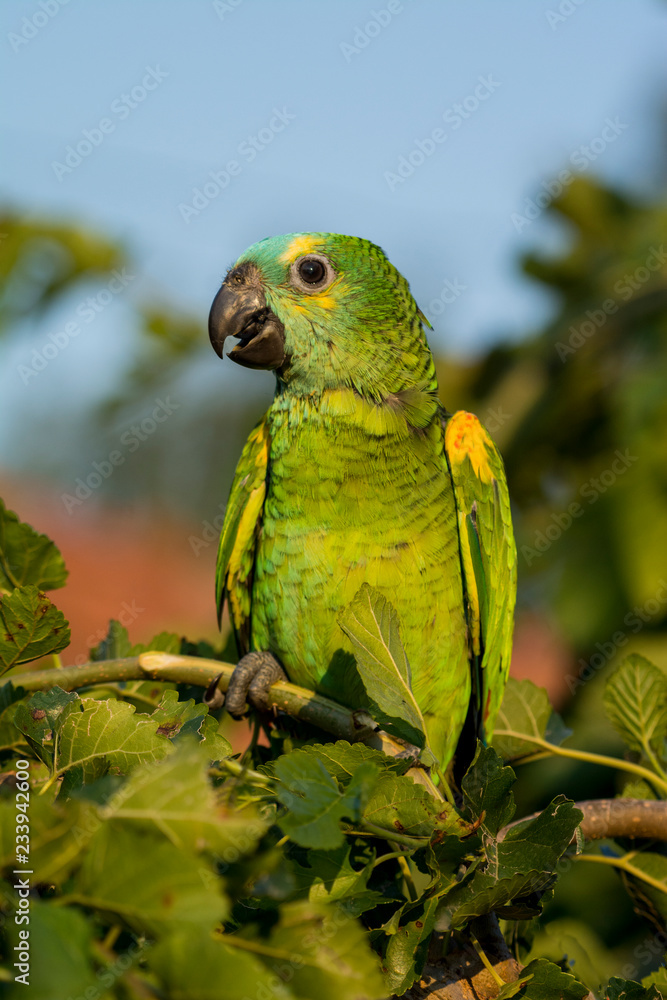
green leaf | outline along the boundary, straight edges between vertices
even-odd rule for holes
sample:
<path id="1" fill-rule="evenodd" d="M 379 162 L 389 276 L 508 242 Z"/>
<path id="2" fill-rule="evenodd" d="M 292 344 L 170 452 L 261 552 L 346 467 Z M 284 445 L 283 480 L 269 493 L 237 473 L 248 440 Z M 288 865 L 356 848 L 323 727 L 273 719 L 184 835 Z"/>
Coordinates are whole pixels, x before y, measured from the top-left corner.
<path id="1" fill-rule="evenodd" d="M 481 828 L 488 834 L 495 836 L 500 828 L 510 821 L 515 811 L 514 797 L 511 790 L 516 778 L 511 768 L 504 766 L 501 758 L 493 748 L 485 747 L 478 743 L 476 754 L 470 767 L 462 780 L 462 787 L 464 803 L 471 813 L 473 819 L 479 819 Z"/>
<path id="2" fill-rule="evenodd" d="M 130 655 L 134 656 L 149 651 L 159 651 L 177 654 L 181 651 L 181 638 L 175 633 L 164 631 L 154 636 L 148 643 L 138 643 L 133 645 L 131 649 Z"/>
<path id="3" fill-rule="evenodd" d="M 49 590 L 63 586 L 68 575 L 63 558 L 56 546 L 47 536 L 39 533 L 29 525 L 21 521 L 15 513 L 7 509 L 4 503 L 0 498 L 0 590 L 10 591 L 18 587 L 33 585 L 40 590 Z"/>
<path id="4" fill-rule="evenodd" d="M 9 682 L 0 686 L 0 751 L 12 749 L 28 745 L 23 733 L 16 727 L 14 720 L 17 711 L 26 695 L 26 691 L 21 687 Z"/>
<path id="5" fill-rule="evenodd" d="M 19 942 L 19 930 L 29 930 L 30 961 L 29 965 L 28 988 L 21 982 L 14 981 L 4 995 L 10 1000 L 17 1000 L 21 997 L 29 996 L 31 1000 L 54 1000 L 54 987 L 60 997 L 81 997 L 99 985 L 93 966 L 91 953 L 92 925 L 84 915 L 70 907 L 57 907 L 32 899 L 30 907 L 30 925 L 16 925 L 13 919 L 7 923 L 10 930 L 11 955 L 17 955 L 13 949 Z M 20 974 L 20 970 L 14 969 L 13 974 Z"/>
<path id="6" fill-rule="evenodd" d="M 608 680 L 604 691 L 604 706 L 611 723 L 630 748 L 649 757 L 653 754 L 659 755 L 667 732 L 667 676 L 646 658 L 637 654 L 632 654 L 624 659 Z"/>
<path id="7" fill-rule="evenodd" d="M 33 585 L 16 589 L 0 599 L 0 674 L 15 666 L 64 649 L 70 642 L 69 624 L 63 615 L 42 591 Z"/>
<path id="8" fill-rule="evenodd" d="M 72 891 L 79 903 L 105 913 L 112 913 L 124 919 L 138 934 L 157 934 L 165 931 L 165 925 L 196 924 L 201 932 L 209 931 L 227 914 L 228 904 L 219 891 L 220 881 L 201 858 L 197 859 L 168 842 L 115 824 L 104 824 L 91 840 L 80 870 L 74 877 Z"/>
<path id="9" fill-rule="evenodd" d="M 109 659 L 116 659 L 131 656 L 131 645 L 127 630 L 118 620 L 110 619 L 106 637 L 95 647 L 91 648 L 89 652 L 90 661 L 99 661 Z"/>
<path id="10" fill-rule="evenodd" d="M 433 797 L 424 786 L 416 783 L 409 775 L 402 776 L 384 772 L 380 774 L 363 809 L 362 823 L 369 823 L 386 831 L 389 838 L 401 842 L 401 836 L 429 840 L 438 831 L 467 835 L 470 831 L 469 825 L 463 821 L 454 808 L 447 803 Z"/>
<path id="11" fill-rule="evenodd" d="M 421 976 L 427 957 L 429 940 L 434 927 L 439 900 L 435 897 L 418 902 L 415 906 L 407 907 L 401 915 L 400 924 L 388 940 L 383 965 L 387 990 L 393 994 L 402 995 Z"/>
<path id="12" fill-rule="evenodd" d="M 353 822 L 357 821 L 378 773 L 378 767 L 370 762 L 360 764 L 345 789 L 341 790 L 338 784 L 330 775 L 320 760 L 304 751 L 296 750 L 278 759 L 274 765 L 275 774 L 280 783 L 277 790 L 277 798 L 288 811 L 279 821 L 282 828 L 295 842 L 305 847 L 334 848 L 342 844 L 344 836 L 339 823 L 344 819 Z"/>
<path id="13" fill-rule="evenodd" d="M 235 936 L 252 942 L 254 953 L 261 954 L 261 949 L 265 948 L 264 963 L 288 983 L 293 994 L 300 1000 L 383 1000 L 387 993 L 378 966 L 377 956 L 370 950 L 366 932 L 357 921 L 339 909 L 324 907 L 308 902 L 293 902 L 281 907 L 278 921 L 272 928 L 268 937 L 263 936 L 251 925 Z M 224 938 L 231 943 L 233 936 Z"/>
<path id="14" fill-rule="evenodd" d="M 529 736 L 558 745 L 571 734 L 566 728 L 558 715 L 554 713 L 545 690 L 536 686 L 532 681 L 509 678 L 496 722 L 492 745 L 504 760 L 513 760 L 538 752 L 539 746 L 527 739 Z"/>
<path id="15" fill-rule="evenodd" d="M 178 692 L 174 690 L 166 690 L 163 694 L 159 705 L 150 716 L 159 723 L 157 732 L 175 742 L 194 736 L 206 745 L 210 760 L 219 760 L 230 755 L 232 751 L 230 742 L 218 733 L 218 723 L 213 717 L 209 717 L 207 706 L 192 699 L 185 701 L 179 701 Z"/>
<path id="16" fill-rule="evenodd" d="M 100 826 L 100 821 L 93 806 L 89 803 L 71 802 L 64 806 L 32 791 L 29 808 L 30 842 L 30 867 L 33 872 L 31 883 L 35 885 L 40 883 L 60 885 L 80 863 L 82 848 Z M 0 805 L 1 861 L 3 868 L 16 868 L 16 812 L 9 801 L 3 801 Z"/>
<path id="17" fill-rule="evenodd" d="M 74 702 L 79 702 L 79 696 L 74 692 L 66 692 L 57 686 L 46 692 L 37 692 L 26 701 L 17 706 L 14 715 L 14 724 L 25 737 L 35 752 L 49 767 L 53 764 L 52 731 L 57 729 L 64 711 Z"/>
<path id="18" fill-rule="evenodd" d="M 87 783 L 101 776 L 110 767 L 117 772 L 126 773 L 138 764 L 161 760 L 172 748 L 171 742 L 157 733 L 159 722 L 152 717 L 135 713 L 134 707 L 124 702 L 111 699 L 103 701 L 87 698 L 71 701 L 63 711 L 55 731 L 54 773 L 58 775 L 77 770 L 71 777 L 72 784 Z"/>
<path id="19" fill-rule="evenodd" d="M 667 998 L 667 968 L 663 965 L 654 972 L 650 974 L 642 980 L 642 985 L 647 988 L 653 986 L 657 987 L 660 992 L 659 996 L 661 1000 L 663 996 Z"/>
<path id="20" fill-rule="evenodd" d="M 606 1000 L 663 1000 L 663 995 L 654 984 L 646 986 L 637 982 L 620 978 L 621 977 L 613 977 L 609 982 L 604 995 Z"/>
<path id="21" fill-rule="evenodd" d="M 559 967 L 545 959 L 537 959 L 532 961 L 522 970 L 516 983 L 508 984 L 498 995 L 498 1000 L 508 1000 L 513 997 L 523 998 L 523 1000 L 581 1000 L 588 995 L 588 989 L 570 974 L 562 971 Z M 514 988 L 518 985 L 519 989 Z"/>
<path id="22" fill-rule="evenodd" d="M 334 743 L 324 744 L 312 744 L 302 748 L 303 752 L 311 754 L 321 760 L 329 773 L 334 779 L 342 783 L 346 783 L 360 764 L 367 761 L 374 763 L 380 768 L 393 773 L 404 774 L 411 766 L 412 761 L 389 756 L 362 743 L 351 744 L 344 740 L 339 740 Z"/>
<path id="23" fill-rule="evenodd" d="M 633 876 L 623 870 L 620 873 L 626 888 L 635 903 L 635 908 L 649 917 L 657 918 L 662 923 L 667 923 L 667 857 L 654 851 L 645 850 L 634 853 L 627 859 L 632 866 L 662 884 L 664 888 L 660 889 L 649 884 L 638 877 Z"/>
<path id="24" fill-rule="evenodd" d="M 295 1000 L 295 994 L 255 955 L 239 948 L 230 947 L 219 938 L 215 939 L 187 927 L 165 937 L 147 955 L 148 966 L 156 973 L 162 986 L 162 995 L 173 1000 L 243 1000 L 264 996 L 273 1000 Z"/>
<path id="25" fill-rule="evenodd" d="M 405 651 L 400 638 L 398 615 L 389 602 L 377 591 L 364 583 L 351 603 L 338 618 L 339 625 L 353 644 L 358 671 L 372 705 L 380 711 L 371 713 L 388 730 L 422 748 L 426 745 L 425 722 L 412 692 L 410 669 Z"/>
<path id="26" fill-rule="evenodd" d="M 474 918 L 506 906 L 516 900 L 544 890 L 553 883 L 553 875 L 549 872 L 534 870 L 517 873 L 507 878 L 496 879 L 494 875 L 476 870 L 472 876 L 453 888 L 444 898 L 444 904 L 439 914 L 439 929 L 461 928 Z"/>
<path id="27" fill-rule="evenodd" d="M 367 889 L 367 883 L 373 871 L 371 864 L 375 857 L 375 850 L 360 840 L 354 845 L 348 840 L 337 848 L 330 850 L 318 850 L 312 849 L 307 852 L 306 864 L 292 863 L 298 892 L 307 891 L 308 899 L 314 903 L 341 903 L 348 914 L 355 916 L 382 903 L 387 902 L 386 894 Z"/>
<path id="28" fill-rule="evenodd" d="M 528 870 L 553 871 L 558 861 L 573 839 L 577 827 L 583 818 L 583 814 L 572 802 L 561 795 L 556 797 L 536 819 L 511 828 L 501 843 L 493 841 L 486 845 L 488 864 L 486 871 L 494 873 L 499 879 Z"/>
<path id="29" fill-rule="evenodd" d="M 205 747 L 190 740 L 179 744 L 176 751 L 157 765 L 149 765 L 136 769 L 101 812 L 104 818 L 118 825 L 163 837 L 178 848 L 194 853 L 205 851 L 215 854 L 221 862 L 227 864 L 253 849 L 268 827 L 268 823 L 251 807 L 239 811 L 229 811 L 217 804 L 215 794 L 207 778 L 208 756 Z"/>

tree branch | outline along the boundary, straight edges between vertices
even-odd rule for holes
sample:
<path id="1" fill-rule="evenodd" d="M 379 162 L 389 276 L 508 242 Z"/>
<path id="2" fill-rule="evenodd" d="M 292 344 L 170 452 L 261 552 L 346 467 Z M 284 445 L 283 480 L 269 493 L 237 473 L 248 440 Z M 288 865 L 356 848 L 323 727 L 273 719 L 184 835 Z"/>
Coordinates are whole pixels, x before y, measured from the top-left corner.
<path id="1" fill-rule="evenodd" d="M 653 839 L 667 841 L 667 801 L 661 801 L 621 798 L 617 799 L 588 800 L 575 803 L 576 808 L 580 809 L 584 815 L 580 828 L 585 839 L 590 840 L 624 837 Z M 510 830 L 518 825 L 535 819 L 540 813 L 535 813 L 503 827 L 498 835 L 498 842 L 502 841 Z"/>
<path id="2" fill-rule="evenodd" d="M 67 691 L 120 681 L 143 680 L 169 681 L 207 688 L 218 678 L 217 688 L 222 692 L 226 691 L 235 665 L 204 658 L 149 651 L 137 656 L 93 662 L 55 669 L 17 673 L 1 678 L 0 687 L 9 682 L 28 691 L 48 690 L 55 685 Z M 351 710 L 309 690 L 286 682 L 278 682 L 271 687 L 268 694 L 269 704 L 295 718 L 317 727 L 339 738 L 354 742 L 363 742 L 392 756 L 407 753 L 419 757 L 419 749 L 406 744 L 382 731 L 366 712 Z"/>

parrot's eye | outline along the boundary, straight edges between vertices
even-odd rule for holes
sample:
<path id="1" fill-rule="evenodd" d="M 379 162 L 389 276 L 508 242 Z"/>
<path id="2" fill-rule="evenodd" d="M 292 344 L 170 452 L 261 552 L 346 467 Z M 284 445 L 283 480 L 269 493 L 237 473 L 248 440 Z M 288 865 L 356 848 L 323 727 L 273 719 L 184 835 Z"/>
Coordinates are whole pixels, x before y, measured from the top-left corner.
<path id="1" fill-rule="evenodd" d="M 300 258 L 291 265 L 290 276 L 292 284 L 300 290 L 309 293 L 318 292 L 329 286 L 335 278 L 335 273 L 328 260 L 323 256 L 310 254 Z"/>

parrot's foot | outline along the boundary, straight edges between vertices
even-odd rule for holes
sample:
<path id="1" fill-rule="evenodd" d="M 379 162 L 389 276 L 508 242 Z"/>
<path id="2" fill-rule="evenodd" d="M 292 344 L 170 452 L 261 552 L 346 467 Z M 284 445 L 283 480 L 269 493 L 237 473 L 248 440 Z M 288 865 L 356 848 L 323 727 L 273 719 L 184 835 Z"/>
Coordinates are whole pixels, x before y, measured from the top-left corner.
<path id="1" fill-rule="evenodd" d="M 250 652 L 241 658 L 234 670 L 230 680 L 225 700 L 225 706 L 230 714 L 239 719 L 247 710 L 247 701 L 252 707 L 265 712 L 269 710 L 268 692 L 270 687 L 278 681 L 288 681 L 287 677 L 279 663 L 270 652 Z"/>

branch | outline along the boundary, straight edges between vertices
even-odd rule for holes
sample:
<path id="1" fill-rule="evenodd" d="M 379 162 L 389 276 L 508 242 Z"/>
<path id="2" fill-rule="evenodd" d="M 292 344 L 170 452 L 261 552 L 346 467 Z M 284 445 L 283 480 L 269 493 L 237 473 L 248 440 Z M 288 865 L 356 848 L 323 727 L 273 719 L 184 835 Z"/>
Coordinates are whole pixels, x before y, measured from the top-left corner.
<path id="1" fill-rule="evenodd" d="M 441 959 L 427 963 L 419 983 L 410 988 L 404 996 L 404 1000 L 475 1000 L 497 997 L 500 989 L 491 972 L 486 968 L 477 952 L 468 941 L 456 941 L 457 946 Z M 512 958 L 498 925 L 498 921 L 493 913 L 473 920 L 469 928 L 482 947 L 486 957 L 500 979 L 507 983 L 517 979 L 521 966 Z"/>
<path id="2" fill-rule="evenodd" d="M 575 803 L 576 807 L 584 813 L 580 828 L 586 840 L 612 839 L 621 837 L 655 839 L 667 842 L 667 802 L 662 801 L 620 798 L 615 799 L 589 800 Z M 512 828 L 536 818 L 540 813 L 536 813 L 503 827 L 496 838 L 500 843 Z"/>
<path id="3" fill-rule="evenodd" d="M 121 681 L 144 680 L 168 681 L 208 688 L 218 678 L 217 687 L 222 693 L 226 691 L 236 665 L 203 658 L 148 651 L 137 656 L 88 663 L 55 669 L 17 673 L 0 679 L 0 687 L 9 682 L 28 691 L 47 690 L 56 685 L 67 691 Z M 309 690 L 286 682 L 278 682 L 271 687 L 268 694 L 268 704 L 337 737 L 352 742 L 362 742 L 392 756 L 409 753 L 419 757 L 419 749 L 404 743 L 383 732 L 366 712 L 351 710 Z"/>

